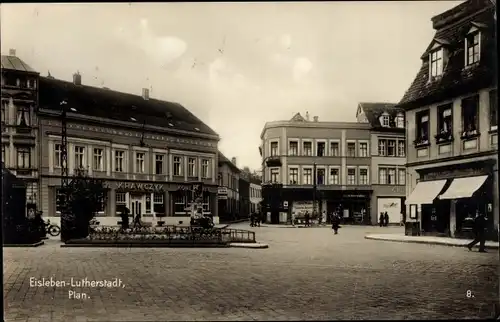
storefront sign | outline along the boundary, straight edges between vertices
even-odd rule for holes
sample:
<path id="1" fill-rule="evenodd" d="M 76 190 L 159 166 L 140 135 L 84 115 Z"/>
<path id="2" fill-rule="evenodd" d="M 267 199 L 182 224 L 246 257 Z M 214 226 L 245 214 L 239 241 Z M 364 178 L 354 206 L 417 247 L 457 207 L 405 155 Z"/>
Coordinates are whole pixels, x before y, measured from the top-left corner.
<path id="1" fill-rule="evenodd" d="M 344 197 L 347 198 L 367 198 L 367 195 L 363 194 L 345 194 Z"/>
<path id="2" fill-rule="evenodd" d="M 295 212 L 297 215 L 301 214 L 305 214 L 306 212 L 312 213 L 314 209 L 313 205 L 314 206 L 312 201 L 294 201 L 292 205 L 292 212 Z"/>
<path id="3" fill-rule="evenodd" d="M 158 192 L 163 191 L 163 184 L 147 183 L 125 182 L 119 182 L 117 183 L 116 184 L 116 189 L 119 190 L 128 190 L 149 191 L 153 191 Z"/>
<path id="4" fill-rule="evenodd" d="M 228 194 L 227 187 L 218 187 L 218 199 L 220 200 L 224 200 L 228 199 Z"/>
<path id="5" fill-rule="evenodd" d="M 423 174 L 423 180 L 432 180 L 452 178 L 456 177 L 471 176 L 477 176 L 486 174 L 484 169 L 470 168 L 468 169 L 459 169 L 434 172 Z"/>

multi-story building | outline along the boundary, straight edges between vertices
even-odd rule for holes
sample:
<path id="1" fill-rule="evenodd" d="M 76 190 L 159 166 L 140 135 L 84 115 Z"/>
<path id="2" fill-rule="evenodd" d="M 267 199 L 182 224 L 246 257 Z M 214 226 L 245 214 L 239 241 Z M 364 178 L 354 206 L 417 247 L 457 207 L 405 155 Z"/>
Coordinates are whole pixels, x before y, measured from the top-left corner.
<path id="1" fill-rule="evenodd" d="M 38 131 L 36 111 L 38 103 L 37 91 L 39 74 L 17 56 L 15 50 L 11 49 L 8 55 L 1 55 L 1 127 L 2 161 L 7 169 L 27 184 L 27 209 L 35 209 L 40 202 L 38 189 L 39 147 L 37 138 L 39 131 Z"/>
<path id="2" fill-rule="evenodd" d="M 315 209 L 320 212 L 341 211 L 345 222 L 371 223 L 370 214 L 371 185 L 370 174 L 371 161 L 370 130 L 370 123 L 344 122 L 320 122 L 317 116 L 310 122 L 308 112 L 305 118 L 298 113 L 290 120 L 267 122 L 261 134 L 262 144 L 260 148 L 263 162 L 263 211 L 267 213 L 272 223 L 285 222 L 289 221 L 291 212 L 301 213 Z"/>
<path id="3" fill-rule="evenodd" d="M 219 216 L 221 221 L 229 221 L 238 219 L 239 213 L 239 204 L 240 200 L 239 193 L 239 179 L 241 171 L 234 162 L 231 161 L 220 152 L 218 154 L 218 198 Z"/>
<path id="4" fill-rule="evenodd" d="M 490 238 L 497 236 L 499 217 L 498 176 L 498 131 L 496 34 L 495 7 L 490 0 L 470 0 L 454 8 L 432 18 L 435 35 L 422 56 L 422 65 L 413 82 L 397 106 L 406 110 L 407 130 L 407 212 L 413 233 L 440 234 L 457 237 L 464 235 L 463 221 L 468 214 L 473 215 L 478 211 L 487 214 Z"/>
<path id="5" fill-rule="evenodd" d="M 250 173 L 245 171 L 241 171 L 239 177 L 239 213 L 238 211 L 239 218 L 237 219 L 244 218 L 248 218 L 250 213 Z"/>
<path id="6" fill-rule="evenodd" d="M 262 211 L 261 210 L 262 193 L 261 178 L 258 177 L 254 175 L 253 175 L 249 177 L 250 181 L 249 193 L 250 197 L 250 213 L 254 213 Z"/>
<path id="7" fill-rule="evenodd" d="M 76 73 L 73 77 L 73 83 L 48 77 L 39 77 L 39 118 L 41 178 L 40 193 L 44 215 L 57 222 L 60 213 L 56 201 L 61 182 L 61 106 L 65 105 L 67 109 L 68 165 L 69 175 L 73 175 L 76 169 L 85 169 L 90 176 L 104 179 L 109 189 L 108 197 L 99 214 L 101 224 L 116 224 L 116 215 L 126 207 L 133 214 L 141 214 L 144 220 L 155 222 L 158 218 L 170 225 L 189 225 L 190 220 L 189 205 L 191 201 L 191 184 L 202 182 L 204 187 L 203 205 L 204 213 L 214 215 L 214 220 L 217 224 L 217 146 L 219 138 L 217 134 L 180 104 L 150 98 L 148 89 L 142 89 L 142 96 L 118 92 L 105 88 L 97 88 L 82 84 L 81 74 Z"/>
<path id="8" fill-rule="evenodd" d="M 371 160 L 371 186 L 373 190 L 370 208 L 371 207 L 372 223 L 378 223 L 380 213 L 388 212 L 390 224 L 399 224 L 401 221 L 401 214 L 404 209 L 404 204 L 406 193 L 405 189 L 406 177 L 406 171 L 405 167 L 406 159 L 405 125 L 404 110 L 396 108 L 394 103 L 359 103 L 356 115 L 358 122 L 370 124 L 371 128 L 370 148 Z"/>

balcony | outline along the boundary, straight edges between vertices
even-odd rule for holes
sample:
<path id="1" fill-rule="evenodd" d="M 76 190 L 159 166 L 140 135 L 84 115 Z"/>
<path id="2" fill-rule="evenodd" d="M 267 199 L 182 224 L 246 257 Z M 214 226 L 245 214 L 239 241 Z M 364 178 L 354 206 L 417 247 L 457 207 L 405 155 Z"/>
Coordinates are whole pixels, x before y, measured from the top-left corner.
<path id="1" fill-rule="evenodd" d="M 266 159 L 266 166 L 269 167 L 280 167 L 282 166 L 281 157 L 279 156 L 271 156 Z"/>

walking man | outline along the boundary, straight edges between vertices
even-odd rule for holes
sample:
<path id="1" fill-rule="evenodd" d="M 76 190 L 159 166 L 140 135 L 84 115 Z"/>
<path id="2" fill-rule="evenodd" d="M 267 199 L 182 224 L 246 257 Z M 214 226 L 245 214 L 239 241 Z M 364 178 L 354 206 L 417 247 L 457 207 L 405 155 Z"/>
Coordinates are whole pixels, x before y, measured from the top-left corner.
<path id="1" fill-rule="evenodd" d="M 292 211 L 291 218 L 291 220 L 292 226 L 296 227 L 295 226 L 296 217 L 295 212 Z"/>
<path id="2" fill-rule="evenodd" d="M 479 252 L 486 252 L 485 249 L 485 238 L 486 218 L 484 214 L 479 212 L 477 209 L 476 213 L 476 217 L 474 220 L 474 225 L 473 230 L 475 235 L 475 239 L 470 243 L 467 246 L 470 251 L 471 251 L 473 246 L 479 243 Z"/>
<path id="3" fill-rule="evenodd" d="M 332 229 L 334 230 L 334 234 L 338 234 L 338 230 L 340 225 L 340 220 L 338 216 L 334 213 L 332 217 Z"/>

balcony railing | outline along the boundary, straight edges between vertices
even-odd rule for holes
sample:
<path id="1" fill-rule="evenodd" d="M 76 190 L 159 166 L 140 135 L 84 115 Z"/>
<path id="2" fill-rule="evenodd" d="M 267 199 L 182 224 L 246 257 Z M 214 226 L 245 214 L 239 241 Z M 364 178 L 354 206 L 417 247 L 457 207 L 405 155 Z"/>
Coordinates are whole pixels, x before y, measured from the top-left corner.
<path id="1" fill-rule="evenodd" d="M 271 156 L 266 159 L 266 166 L 269 167 L 278 167 L 282 166 L 281 157 L 279 156 Z"/>

